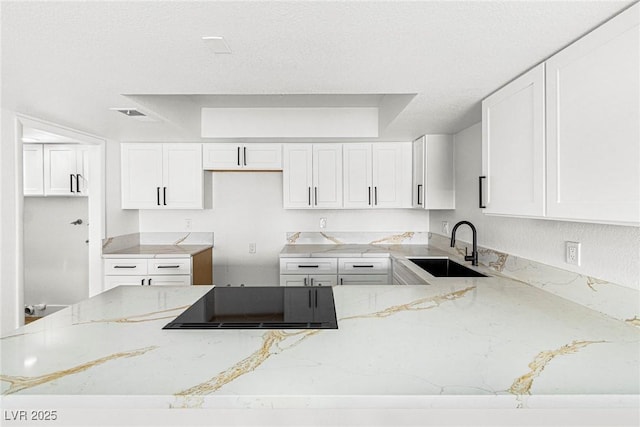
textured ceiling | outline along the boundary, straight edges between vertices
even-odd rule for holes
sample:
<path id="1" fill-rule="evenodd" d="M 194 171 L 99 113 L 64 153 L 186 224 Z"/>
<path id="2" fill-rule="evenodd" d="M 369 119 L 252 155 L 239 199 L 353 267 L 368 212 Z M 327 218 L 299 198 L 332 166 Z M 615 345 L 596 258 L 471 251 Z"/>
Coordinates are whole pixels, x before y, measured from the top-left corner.
<path id="1" fill-rule="evenodd" d="M 426 133 L 449 133 L 458 131 L 480 120 L 480 100 L 507 82 L 630 5 L 634 1 L 401 1 L 339 2 L 311 1 L 277 2 L 206 1 L 126 2 L 80 1 L 2 2 L 2 107 L 109 138 L 121 140 L 198 140 L 198 107 L 207 103 L 239 102 L 235 95 L 250 95 L 241 102 L 269 100 L 256 95 L 300 95 L 291 102 L 314 105 L 330 102 L 345 105 L 353 102 L 386 104 L 388 116 L 380 140 L 409 140 Z M 109 107 L 137 107 L 159 116 L 160 122 L 138 122 L 112 111 Z M 233 54 L 214 55 L 200 37 L 223 35 Z M 216 100 L 215 95 L 227 95 Z"/>

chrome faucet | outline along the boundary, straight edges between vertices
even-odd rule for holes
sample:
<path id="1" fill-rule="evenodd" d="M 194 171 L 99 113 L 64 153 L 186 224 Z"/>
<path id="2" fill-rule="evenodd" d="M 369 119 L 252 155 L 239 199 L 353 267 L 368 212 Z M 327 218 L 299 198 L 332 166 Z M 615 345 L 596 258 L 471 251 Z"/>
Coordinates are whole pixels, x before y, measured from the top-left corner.
<path id="1" fill-rule="evenodd" d="M 459 221 L 453 228 L 451 235 L 451 239 L 450 246 L 455 248 L 455 240 L 456 232 L 459 226 L 465 224 L 471 228 L 472 232 L 472 255 L 467 255 L 467 248 L 465 245 L 465 255 L 464 257 L 465 261 L 472 261 L 472 266 L 478 266 L 477 236 L 476 229 L 472 223 L 467 221 Z"/>

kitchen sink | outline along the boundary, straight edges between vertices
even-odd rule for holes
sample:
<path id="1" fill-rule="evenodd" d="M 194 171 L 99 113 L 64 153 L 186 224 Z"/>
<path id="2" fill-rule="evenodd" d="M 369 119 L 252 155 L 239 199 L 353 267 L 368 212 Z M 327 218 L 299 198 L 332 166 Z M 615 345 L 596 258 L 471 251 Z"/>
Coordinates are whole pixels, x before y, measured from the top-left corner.
<path id="1" fill-rule="evenodd" d="M 447 258 L 409 258 L 409 261 L 436 277 L 488 277 L 483 274 L 457 263 Z"/>

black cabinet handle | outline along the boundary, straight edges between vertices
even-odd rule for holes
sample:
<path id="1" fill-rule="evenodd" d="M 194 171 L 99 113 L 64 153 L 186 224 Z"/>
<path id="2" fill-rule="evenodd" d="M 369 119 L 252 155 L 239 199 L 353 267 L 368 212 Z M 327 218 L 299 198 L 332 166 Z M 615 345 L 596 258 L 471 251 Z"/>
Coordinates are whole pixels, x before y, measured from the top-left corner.
<path id="1" fill-rule="evenodd" d="M 144 279 L 141 279 L 141 286 L 144 286 Z"/>
<path id="2" fill-rule="evenodd" d="M 181 267 L 178 265 L 160 265 L 156 267 L 159 269 L 175 269 Z"/>
<path id="3" fill-rule="evenodd" d="M 79 180 L 81 176 L 80 174 L 76 174 L 76 191 L 77 193 L 81 193 L 80 189 L 80 185 Z"/>
<path id="4" fill-rule="evenodd" d="M 73 193 L 74 193 L 73 186 L 73 180 L 74 174 L 70 174 L 70 192 Z"/>
<path id="5" fill-rule="evenodd" d="M 378 193 L 377 186 L 375 186 L 374 189 L 374 204 L 377 205 L 378 203 Z"/>
<path id="6" fill-rule="evenodd" d="M 307 280 L 306 276 L 303 280 L 303 285 L 306 286 L 307 286 Z"/>
<path id="7" fill-rule="evenodd" d="M 308 205 L 311 206 L 311 188 L 309 185 L 308 190 Z"/>
<path id="8" fill-rule="evenodd" d="M 167 196 L 166 195 L 167 187 L 163 187 L 163 205 L 166 206 L 167 204 L 166 200 Z"/>
<path id="9" fill-rule="evenodd" d="M 243 147 L 243 158 L 244 166 L 247 166 L 247 154 L 246 147 Z"/>
<path id="10" fill-rule="evenodd" d="M 238 146 L 237 149 L 237 165 L 239 166 L 241 165 L 240 160 L 240 146 Z"/>
<path id="11" fill-rule="evenodd" d="M 310 286 L 314 286 L 314 279 L 312 278 L 310 278 Z"/>
<path id="12" fill-rule="evenodd" d="M 486 179 L 486 176 L 479 176 L 479 208 L 483 209 L 487 207 L 483 203 L 483 179 Z"/>
<path id="13" fill-rule="evenodd" d="M 319 265 L 298 265 L 298 268 L 319 268 Z"/>
<path id="14" fill-rule="evenodd" d="M 314 298 L 315 296 L 314 301 L 315 299 L 314 304 L 316 309 L 318 306 L 318 291 L 316 288 L 314 291 L 315 293 Z"/>
<path id="15" fill-rule="evenodd" d="M 372 268 L 375 266 L 373 265 L 353 265 L 353 268 Z"/>
<path id="16" fill-rule="evenodd" d="M 312 297 L 311 294 L 311 290 L 309 290 L 308 293 L 308 304 L 310 309 L 312 307 L 312 303 L 311 301 Z"/>
<path id="17" fill-rule="evenodd" d="M 157 205 L 160 206 L 160 187 L 157 187 Z"/>
<path id="18" fill-rule="evenodd" d="M 148 286 L 151 286 L 151 280 L 153 279 L 149 278 L 148 281 Z"/>
<path id="19" fill-rule="evenodd" d="M 317 187 L 314 187 L 314 205 L 317 206 L 318 204 L 318 194 Z"/>
<path id="20" fill-rule="evenodd" d="M 340 278 L 340 285 L 343 285 L 343 278 Z"/>
<path id="21" fill-rule="evenodd" d="M 418 205 L 422 205 L 421 198 L 420 198 L 421 196 L 422 184 L 418 184 L 417 187 L 417 203 Z"/>
<path id="22" fill-rule="evenodd" d="M 371 188 L 369 185 L 368 190 L 368 205 L 371 205 Z"/>
<path id="23" fill-rule="evenodd" d="M 122 265 L 124 266 L 119 265 L 115 265 L 114 268 L 117 269 L 133 269 L 137 267 L 138 266 L 132 265 L 134 266 L 128 265 Z"/>

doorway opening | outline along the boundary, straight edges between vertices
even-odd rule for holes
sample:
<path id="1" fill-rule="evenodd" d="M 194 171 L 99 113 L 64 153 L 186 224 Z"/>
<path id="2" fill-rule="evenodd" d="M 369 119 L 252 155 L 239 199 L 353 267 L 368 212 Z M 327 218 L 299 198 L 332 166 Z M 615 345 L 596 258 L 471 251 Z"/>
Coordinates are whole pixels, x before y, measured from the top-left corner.
<path id="1" fill-rule="evenodd" d="M 23 307 L 17 308 L 25 313 L 24 321 L 29 322 L 52 313 L 96 294 L 102 291 L 101 246 L 105 234 L 104 177 L 105 141 L 90 135 L 42 121 L 18 116 L 19 123 L 17 135 L 18 148 L 23 154 L 23 162 L 18 168 L 22 176 L 22 199 L 20 220 L 22 228 L 22 279 L 18 285 Z"/>

